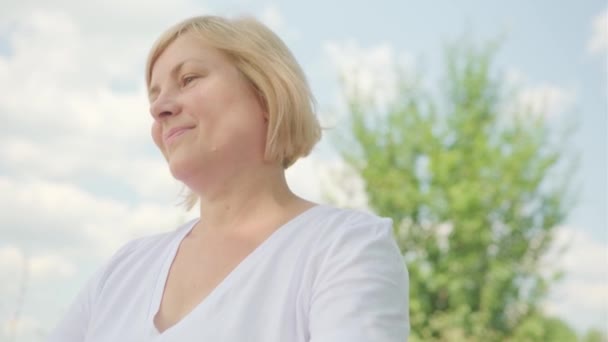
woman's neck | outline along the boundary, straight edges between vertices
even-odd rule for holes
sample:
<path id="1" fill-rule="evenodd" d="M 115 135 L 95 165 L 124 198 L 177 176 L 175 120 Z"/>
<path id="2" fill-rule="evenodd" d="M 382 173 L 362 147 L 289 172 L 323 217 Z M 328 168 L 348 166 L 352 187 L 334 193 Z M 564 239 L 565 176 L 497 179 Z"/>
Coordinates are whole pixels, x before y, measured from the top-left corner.
<path id="1" fill-rule="evenodd" d="M 267 166 L 252 170 L 244 171 L 214 184 L 215 188 L 210 188 L 198 193 L 200 204 L 200 215 L 201 219 L 192 233 L 195 234 L 207 231 L 223 234 L 231 234 L 243 230 L 256 230 L 255 226 L 265 226 L 281 220 L 281 216 L 297 207 L 308 203 L 291 192 L 286 181 L 283 169 Z"/>

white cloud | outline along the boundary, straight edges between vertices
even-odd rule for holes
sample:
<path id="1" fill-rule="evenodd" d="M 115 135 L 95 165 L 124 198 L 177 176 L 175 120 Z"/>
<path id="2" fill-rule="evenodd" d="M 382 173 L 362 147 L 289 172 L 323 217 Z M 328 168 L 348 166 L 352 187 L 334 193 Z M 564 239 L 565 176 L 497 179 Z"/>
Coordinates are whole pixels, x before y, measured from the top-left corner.
<path id="1" fill-rule="evenodd" d="M 339 207 L 348 207 L 369 210 L 364 181 L 358 176 L 354 170 L 339 157 L 334 157 L 330 159 L 325 159 L 315 155 L 311 155 L 297 162 L 287 170 L 286 175 L 288 183 L 293 191 L 297 194 L 309 200 L 321 203 L 330 203 Z"/>
<path id="2" fill-rule="evenodd" d="M 5 213 L 0 219 L 0 230 L 4 236 L 21 245 L 43 249 L 58 253 L 95 253 L 100 257 L 106 257 L 122 244 L 130 239 L 144 235 L 174 229 L 185 215 L 182 209 L 171 205 L 168 200 L 164 203 L 142 202 L 132 205 L 117 199 L 112 199 L 95 196 L 71 184 L 61 184 L 39 180 L 33 181 L 18 181 L 0 177 L 0 205 Z M 60 265 L 56 258 L 46 257 L 40 260 L 33 259 L 42 271 L 49 262 Z M 31 208 L 36 208 L 36 215 L 31 215 Z M 69 268 L 63 267 L 66 272 Z"/>
<path id="3" fill-rule="evenodd" d="M 104 35 L 108 37 L 121 37 L 113 40 L 115 44 L 121 44 L 120 40 L 134 42 L 133 37 L 149 38 L 149 34 L 156 35 L 162 30 L 182 19 L 193 16 L 206 14 L 210 12 L 205 2 L 190 0 L 175 0 L 169 4 L 162 0 L 134 0 L 130 1 L 112 0 L 101 2 L 84 2 L 76 0 L 57 0 L 48 5 L 36 0 L 20 0 L 18 1 L 9 1 L 0 13 L 0 25 L 9 26 L 13 23 L 20 21 L 29 13 L 39 10 L 47 12 L 54 11 L 63 11 L 76 20 L 78 26 L 89 36 L 99 37 Z"/>
<path id="4" fill-rule="evenodd" d="M 0 293 L 5 300 L 0 305 L 0 312 L 8 305 L 7 301 L 13 301 L 13 298 L 16 298 L 19 288 L 19 279 L 23 278 L 26 265 L 21 249 L 11 245 L 6 245 L 4 246 L 0 246 Z"/>
<path id="5" fill-rule="evenodd" d="M 30 259 L 29 263 L 32 275 L 36 277 L 45 278 L 51 275 L 66 277 L 72 276 L 75 272 L 75 267 L 67 258 L 56 255 L 48 254 L 50 255 L 35 256 Z"/>
<path id="6" fill-rule="evenodd" d="M 267 5 L 261 12 L 260 16 L 260 20 L 271 29 L 275 31 L 280 31 L 285 29 L 285 23 L 284 18 L 278 7 L 275 5 Z"/>
<path id="7" fill-rule="evenodd" d="M 8 268 L 12 268 L 13 266 L 18 264 L 22 262 L 22 255 L 21 251 L 17 248 L 13 246 L 5 246 L 0 248 L 0 268 L 4 270 Z"/>
<path id="8" fill-rule="evenodd" d="M 0 323 L 0 338 L 3 337 L 8 341 L 40 341 L 44 336 L 44 331 L 43 327 L 38 319 L 30 316 L 21 316 L 16 319 L 12 317 Z"/>
<path id="9" fill-rule="evenodd" d="M 9 36 L 12 53 L 7 57 L 0 56 L 0 76 L 4 81 L 0 86 L 0 112 L 4 120 L 4 131 L 26 133 L 32 136 L 41 135 L 46 139 L 59 137 L 66 133 L 88 137 L 92 134 L 108 138 L 110 142 L 116 135 L 129 136 L 135 133 L 137 138 L 145 132 L 149 121 L 141 68 L 133 68 L 127 75 L 111 69 L 124 57 L 113 48 L 99 46 L 99 40 L 84 38 L 72 18 L 64 12 L 50 12 L 34 11 L 21 21 Z M 127 93 L 117 93 L 111 90 L 116 79 L 132 80 L 134 89 Z M 124 58 L 126 65 L 135 58 Z M 132 64 L 143 64 L 142 60 Z"/>
<path id="10" fill-rule="evenodd" d="M 17 162 L 17 166 L 40 162 L 51 168 L 76 169 L 81 162 L 109 155 L 118 149 L 136 148 L 142 145 L 143 137 L 147 135 L 149 124 L 144 91 L 121 94 L 110 91 L 112 77 L 107 71 L 113 59 L 111 54 L 91 49 L 89 43 L 82 38 L 73 20 L 65 13 L 36 11 L 25 17 L 10 35 L 13 51 L 9 57 L 0 56 L 0 77 L 4 81 L 0 86 L 0 114 L 3 120 L 0 137 L 1 153 L 6 161 Z M 45 167 L 28 168 L 29 172 L 47 172 Z"/>
<path id="11" fill-rule="evenodd" d="M 587 51 L 592 55 L 599 55 L 605 53 L 608 49 L 608 9 L 605 9 L 602 13 L 596 16 L 593 21 L 592 26 L 593 30 L 592 35 L 587 44 Z"/>
<path id="12" fill-rule="evenodd" d="M 300 33 L 292 27 L 290 27 L 287 25 L 283 14 L 279 8 L 276 4 L 271 4 L 265 6 L 257 15 L 260 21 L 270 28 L 274 32 L 287 42 L 292 42 L 300 37 Z"/>
<path id="13" fill-rule="evenodd" d="M 343 207 L 358 208 L 368 210 L 367 199 L 364 187 L 364 182 L 341 158 L 337 157 L 330 159 L 325 159 L 312 155 L 297 162 L 287 170 L 286 175 L 288 183 L 293 191 L 300 196 L 309 200 L 321 203 L 331 202 L 332 204 Z"/>
<path id="14" fill-rule="evenodd" d="M 358 175 L 354 169 L 340 158 L 336 158 L 325 162 L 319 169 L 318 174 L 322 187 L 322 195 L 330 200 L 338 206 L 343 207 L 357 208 L 363 210 L 369 210 L 368 199 L 365 189 L 365 181 Z"/>
<path id="15" fill-rule="evenodd" d="M 588 329 L 592 327 L 602 329 L 606 328 L 605 324 L 608 320 L 608 270 L 605 266 L 608 262 L 608 245 L 593 239 L 586 233 L 572 227 L 561 227 L 557 232 L 555 245 L 561 247 L 567 247 L 565 254 L 561 257 L 555 254 L 553 259 L 549 261 L 555 266 L 555 260 L 559 260 L 559 266 L 565 273 L 564 279 L 554 286 L 545 308 L 551 313 L 565 319 L 580 329 Z"/>
<path id="16" fill-rule="evenodd" d="M 67 258 L 53 254 L 38 254 L 28 255 L 21 249 L 15 246 L 8 245 L 0 248 L 0 273 L 4 275 L 11 274 L 11 277 L 5 278 L 3 282 L 9 282 L 16 285 L 16 279 L 19 279 L 13 276 L 20 273 L 21 277 L 23 272 L 27 272 L 28 276 L 36 280 L 46 278 L 50 276 L 69 277 L 73 275 L 75 271 L 74 265 Z"/>
<path id="17" fill-rule="evenodd" d="M 406 71 L 411 70 L 413 58 L 404 52 L 397 56 L 392 45 L 388 43 L 382 43 L 375 46 L 366 48 L 362 47 L 356 42 L 351 40 L 347 42 L 325 42 L 324 47 L 325 52 L 328 56 L 341 77 L 344 84 L 347 96 L 363 96 L 373 101 L 381 108 L 395 99 L 399 80 L 396 71 L 396 67 Z"/>
<path id="18" fill-rule="evenodd" d="M 286 171 L 286 179 L 292 190 L 298 195 L 309 200 L 318 202 L 322 201 L 322 197 L 320 185 L 318 178 L 318 174 L 320 165 L 320 161 L 313 156 L 309 156 L 309 157 L 299 160 Z"/>
<path id="19" fill-rule="evenodd" d="M 511 67 L 512 68 L 507 68 L 505 74 L 505 81 L 508 87 L 509 86 L 518 87 L 525 83 L 527 79 L 526 75 L 521 71 L 515 68 Z"/>
<path id="20" fill-rule="evenodd" d="M 541 83 L 533 84 L 525 74 L 519 70 L 511 67 L 506 70 L 505 77 L 506 86 L 517 90 L 514 102 L 506 103 L 504 110 L 509 113 L 520 115 L 542 116 L 546 119 L 551 119 L 556 118 L 572 109 L 576 102 L 577 98 L 576 92 L 572 89 L 549 83 Z"/>
<path id="21" fill-rule="evenodd" d="M 576 98 L 574 91 L 565 89 L 559 86 L 552 84 L 541 84 L 539 85 L 526 87 L 522 89 L 518 96 L 518 100 L 519 108 L 528 114 L 537 115 L 542 115 L 548 118 L 557 116 L 572 108 Z"/>
<path id="22" fill-rule="evenodd" d="M 26 310 L 29 304 L 34 304 L 34 308 L 46 304 L 39 302 L 30 303 L 33 295 L 40 295 L 44 298 L 49 298 L 47 286 L 51 280 L 62 281 L 70 281 L 77 270 L 70 260 L 64 257 L 50 253 L 26 253 L 23 249 L 13 245 L 2 245 L 0 249 L 0 295 L 3 299 L 0 303 L 0 340 L 40 341 L 44 334 L 39 317 L 30 316 L 31 311 Z"/>

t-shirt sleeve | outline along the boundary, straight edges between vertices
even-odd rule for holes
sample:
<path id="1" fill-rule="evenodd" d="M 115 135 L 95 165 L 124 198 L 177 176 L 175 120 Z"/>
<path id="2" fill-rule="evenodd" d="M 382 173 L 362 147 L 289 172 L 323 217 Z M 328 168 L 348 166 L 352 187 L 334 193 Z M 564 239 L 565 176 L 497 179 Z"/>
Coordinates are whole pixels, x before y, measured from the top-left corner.
<path id="1" fill-rule="evenodd" d="M 338 237 L 332 240 L 323 259 L 313 286 L 309 320 L 310 342 L 336 342 L 340 341 L 359 342 L 406 342 L 409 331 L 409 310 L 408 305 L 409 287 L 407 269 L 393 235 L 392 220 L 366 216 L 350 223 L 348 227 L 342 227 Z"/>
<path id="2" fill-rule="evenodd" d="M 131 241 L 118 250 L 110 259 L 106 264 L 97 270 L 80 291 L 68 309 L 66 313 L 52 332 L 46 342 L 80 342 L 85 341 L 85 339 L 96 299 L 108 274 L 116 264 L 126 253 L 132 249 L 136 241 Z"/>
<path id="3" fill-rule="evenodd" d="M 55 328 L 46 342 L 69 342 L 84 341 L 90 316 L 92 305 L 97 291 L 96 289 L 102 274 L 102 269 L 99 269 L 80 291 L 66 313 Z"/>

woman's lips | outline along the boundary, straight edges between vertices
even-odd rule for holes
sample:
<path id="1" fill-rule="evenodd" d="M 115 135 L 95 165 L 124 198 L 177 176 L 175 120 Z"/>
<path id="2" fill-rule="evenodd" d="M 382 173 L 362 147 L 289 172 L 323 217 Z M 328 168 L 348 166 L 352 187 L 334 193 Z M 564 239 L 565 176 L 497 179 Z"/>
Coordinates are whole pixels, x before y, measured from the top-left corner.
<path id="1" fill-rule="evenodd" d="M 192 126 L 185 126 L 181 127 L 177 127 L 169 130 L 167 134 L 165 136 L 164 141 L 165 145 L 169 145 L 174 141 L 180 136 L 187 132 L 189 130 L 193 128 Z"/>

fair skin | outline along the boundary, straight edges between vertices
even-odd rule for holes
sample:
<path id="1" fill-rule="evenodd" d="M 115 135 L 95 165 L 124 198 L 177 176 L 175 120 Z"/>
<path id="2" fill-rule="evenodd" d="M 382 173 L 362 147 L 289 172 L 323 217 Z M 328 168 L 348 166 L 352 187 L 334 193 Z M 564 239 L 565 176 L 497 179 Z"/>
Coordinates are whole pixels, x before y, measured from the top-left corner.
<path id="1" fill-rule="evenodd" d="M 160 333 L 176 324 L 208 296 L 238 264 L 275 231 L 291 219 L 315 205 L 294 195 L 288 187 L 281 162 L 264 160 L 264 152 L 267 128 L 267 115 L 259 97 L 250 84 L 226 56 L 217 50 L 207 46 L 187 32 L 171 43 L 155 62 L 152 68 L 149 92 L 151 113 L 153 117 L 152 138 L 166 159 L 173 176 L 198 195 L 200 203 L 200 221 L 183 240 L 172 263 L 159 309 L 153 321 Z"/>

